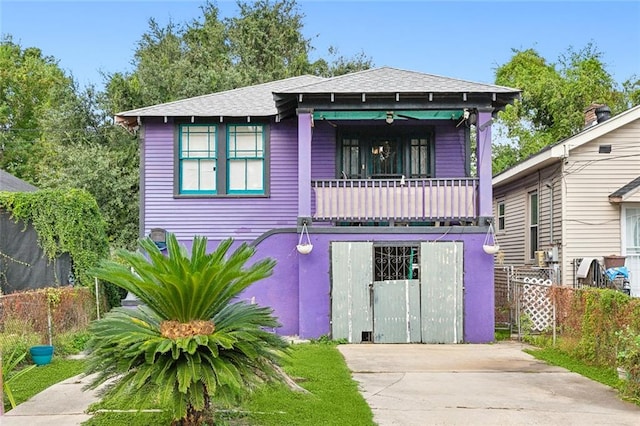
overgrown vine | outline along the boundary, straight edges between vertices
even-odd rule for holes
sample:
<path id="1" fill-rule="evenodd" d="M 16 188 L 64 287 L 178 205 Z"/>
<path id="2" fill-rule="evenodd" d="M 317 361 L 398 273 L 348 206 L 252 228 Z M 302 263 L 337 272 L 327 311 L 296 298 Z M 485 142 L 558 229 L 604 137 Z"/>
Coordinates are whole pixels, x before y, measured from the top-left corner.
<path id="1" fill-rule="evenodd" d="M 73 261 L 73 269 L 74 275 L 79 284 L 89 287 L 93 282 L 87 271 L 102 259 L 108 256 L 108 242 L 105 230 L 105 223 L 94 197 L 85 190 L 72 189 L 70 190 L 41 190 L 33 192 L 0 192 L 0 209 L 5 210 L 9 213 L 14 221 L 23 221 L 26 227 L 29 222 L 33 226 L 38 236 L 38 241 L 46 256 L 52 260 L 64 253 L 68 253 Z"/>

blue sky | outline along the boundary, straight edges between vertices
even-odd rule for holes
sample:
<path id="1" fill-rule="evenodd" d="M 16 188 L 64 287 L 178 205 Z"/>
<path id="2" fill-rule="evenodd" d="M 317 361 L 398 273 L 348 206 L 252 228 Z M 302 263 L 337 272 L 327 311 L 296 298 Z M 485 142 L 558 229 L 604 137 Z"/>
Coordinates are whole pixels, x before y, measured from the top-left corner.
<path id="1" fill-rule="evenodd" d="M 513 49 L 534 48 L 550 62 L 555 62 L 570 47 L 579 50 L 592 41 L 603 54 L 603 60 L 616 81 L 621 83 L 635 74 L 640 75 L 640 1 L 454 1 L 341 1 L 297 0 L 305 19 L 304 35 L 312 40 L 315 58 L 325 56 L 329 46 L 336 46 L 341 54 L 350 56 L 362 51 L 373 59 L 375 66 L 389 66 L 492 84 L 496 67 L 509 61 Z M 81 85 L 94 84 L 101 89 L 104 82 L 99 71 L 109 73 L 130 71 L 135 48 L 143 33 L 147 31 L 149 17 L 164 25 L 168 22 L 181 23 L 200 18 L 203 1 L 123 0 L 100 1 L 94 0 L 58 1 L 0 0 L 0 33 L 13 36 L 13 41 L 23 47 L 38 47 L 47 55 L 55 57 L 61 67 L 71 73 Z M 236 1 L 222 0 L 217 2 L 223 17 L 236 15 Z"/>

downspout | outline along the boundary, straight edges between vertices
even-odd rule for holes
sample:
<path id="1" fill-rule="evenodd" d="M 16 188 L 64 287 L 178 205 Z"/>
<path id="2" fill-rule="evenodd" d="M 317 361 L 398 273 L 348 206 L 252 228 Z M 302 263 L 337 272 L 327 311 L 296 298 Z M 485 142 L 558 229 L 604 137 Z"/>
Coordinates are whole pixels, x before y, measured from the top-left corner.
<path id="1" fill-rule="evenodd" d="M 553 210 L 554 204 L 554 184 L 552 183 L 546 183 L 545 186 L 550 190 L 549 201 L 550 214 L 549 215 L 550 226 L 549 237 L 549 244 L 552 245 L 554 244 L 553 225 L 554 227 L 554 214 Z"/>
<path id="2" fill-rule="evenodd" d="M 566 244 L 567 238 L 565 220 L 562 220 L 566 212 L 566 191 L 565 168 L 568 156 L 568 149 L 565 155 L 561 159 L 560 177 L 561 189 L 560 197 L 561 199 L 561 218 L 560 222 L 561 226 L 561 235 L 560 240 L 561 252 L 561 256 L 559 256 L 559 261 L 561 262 L 560 269 L 561 278 L 564 282 L 568 276 L 565 258 L 568 253 L 566 249 Z M 574 274 L 572 270 L 571 279 L 575 280 Z"/>

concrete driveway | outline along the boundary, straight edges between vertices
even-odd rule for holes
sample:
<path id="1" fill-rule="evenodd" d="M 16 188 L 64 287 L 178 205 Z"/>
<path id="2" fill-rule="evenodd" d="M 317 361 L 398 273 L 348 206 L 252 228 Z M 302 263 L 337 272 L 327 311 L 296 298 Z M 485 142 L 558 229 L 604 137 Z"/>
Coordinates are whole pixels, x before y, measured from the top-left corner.
<path id="1" fill-rule="evenodd" d="M 374 420 L 379 426 L 397 425 L 640 425 L 640 407 L 620 400 L 615 390 L 564 369 L 547 365 L 522 351 L 527 346 L 513 341 L 487 345 L 358 344 L 338 346 L 374 415 Z"/>

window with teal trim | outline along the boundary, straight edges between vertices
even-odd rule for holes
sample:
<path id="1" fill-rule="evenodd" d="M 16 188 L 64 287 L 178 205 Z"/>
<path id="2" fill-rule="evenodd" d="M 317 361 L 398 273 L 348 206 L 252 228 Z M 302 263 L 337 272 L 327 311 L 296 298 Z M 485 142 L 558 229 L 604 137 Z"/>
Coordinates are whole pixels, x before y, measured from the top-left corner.
<path id="1" fill-rule="evenodd" d="M 230 194 L 264 194 L 265 190 L 265 134 L 263 125 L 228 125 L 227 130 L 227 192 Z"/>
<path id="2" fill-rule="evenodd" d="M 180 182 L 179 189 L 181 194 L 213 194 L 217 193 L 216 182 L 217 154 L 216 145 L 216 136 L 217 130 L 215 125 L 193 125 L 189 124 L 180 126 L 179 145 L 179 164 Z"/>

